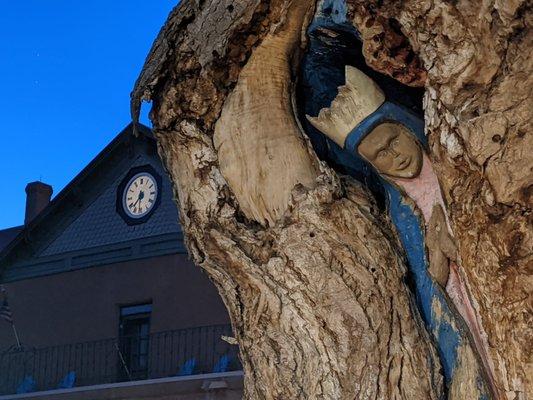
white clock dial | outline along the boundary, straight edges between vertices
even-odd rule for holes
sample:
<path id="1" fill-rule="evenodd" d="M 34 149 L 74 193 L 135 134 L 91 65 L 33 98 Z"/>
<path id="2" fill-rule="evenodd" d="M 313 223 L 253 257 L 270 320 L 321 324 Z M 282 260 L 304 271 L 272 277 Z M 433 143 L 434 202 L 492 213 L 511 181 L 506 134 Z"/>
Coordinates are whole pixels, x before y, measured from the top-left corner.
<path id="1" fill-rule="evenodd" d="M 146 215 L 154 207 L 158 194 L 157 182 L 152 175 L 146 172 L 142 172 L 132 177 L 125 188 L 123 196 L 123 207 L 125 212 L 132 218 L 140 218 Z"/>

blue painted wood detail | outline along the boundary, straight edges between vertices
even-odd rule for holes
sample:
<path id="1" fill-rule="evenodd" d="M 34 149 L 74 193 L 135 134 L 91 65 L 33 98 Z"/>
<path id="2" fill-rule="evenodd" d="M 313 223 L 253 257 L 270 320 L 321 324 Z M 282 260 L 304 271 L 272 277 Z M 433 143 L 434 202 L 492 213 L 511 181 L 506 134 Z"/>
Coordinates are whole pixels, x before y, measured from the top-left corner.
<path id="1" fill-rule="evenodd" d="M 458 350 L 460 346 L 469 344 L 469 334 L 465 324 L 443 289 L 433 280 L 428 271 L 428 261 L 425 245 L 425 227 L 417 212 L 403 201 L 403 194 L 395 185 L 385 179 L 357 153 L 357 147 L 363 137 L 383 122 L 396 122 L 402 124 L 416 137 L 423 148 L 427 150 L 427 139 L 424 133 L 424 122 L 414 111 L 422 109 L 412 100 L 422 93 L 397 83 L 368 69 L 364 64 L 360 46 L 357 42 L 358 34 L 335 10 L 342 11 L 344 0 L 325 0 L 308 31 L 310 43 L 302 64 L 298 103 L 302 114 L 317 115 L 321 108 L 328 107 L 337 94 L 337 87 L 344 84 L 344 65 L 354 65 L 379 83 L 388 98 L 379 108 L 351 131 L 345 143 L 345 148 L 341 148 L 319 132 L 302 117 L 303 124 L 319 157 L 329 162 L 336 170 L 350 175 L 369 187 L 383 207 L 390 213 L 407 258 L 408 276 L 414 294 L 417 307 L 438 351 L 446 386 L 450 388 L 458 363 Z M 481 368 L 477 365 L 476 382 L 481 394 L 479 399 L 490 399 L 490 395 Z M 321 34 L 324 29 L 337 32 L 334 36 Z"/>
<path id="2" fill-rule="evenodd" d="M 403 194 L 395 185 L 380 177 L 387 194 L 389 212 L 398 234 L 407 258 L 409 271 L 414 283 L 414 290 L 417 307 L 421 314 L 427 329 L 432 336 L 436 345 L 442 365 L 445 382 L 449 387 L 453 379 L 455 370 L 459 363 L 458 350 L 460 346 L 469 345 L 469 336 L 464 322 L 461 318 L 443 289 L 433 280 L 428 271 L 429 261 L 426 253 L 425 240 L 425 227 L 423 222 L 412 207 L 403 201 Z M 351 131 L 345 143 L 346 150 L 352 159 L 362 159 L 357 152 L 357 148 L 362 139 L 375 128 L 378 124 L 390 121 L 403 124 L 417 139 L 422 139 L 422 145 L 427 148 L 423 120 L 404 110 L 399 106 L 386 101 L 375 113 L 369 116 Z M 477 371 L 480 390 L 483 396 L 488 396 L 488 392 L 481 369 L 478 367 Z"/>
<path id="3" fill-rule="evenodd" d="M 469 344 L 468 333 L 464 322 L 442 288 L 433 280 L 428 271 L 429 265 L 425 244 L 425 225 L 412 207 L 403 202 L 403 196 L 399 188 L 383 178 L 383 185 L 388 195 L 388 205 L 391 218 L 395 226 L 407 257 L 409 269 L 414 281 L 414 289 L 417 304 L 427 328 L 434 338 L 442 364 L 446 384 L 451 384 L 454 372 L 458 364 L 458 347 Z M 372 114 L 367 117 L 352 130 L 346 139 L 345 148 L 353 158 L 361 158 L 357 151 L 358 146 L 364 137 L 380 124 L 386 122 L 393 122 L 401 124 L 414 136 L 423 147 L 427 149 L 427 141 L 424 131 L 424 124 L 423 120 L 396 104 L 386 101 Z M 486 393 L 486 388 L 482 387 L 482 393 Z M 484 381 L 480 374 L 480 382 Z M 482 372 L 478 369 L 478 375 Z"/>
<path id="4" fill-rule="evenodd" d="M 390 122 L 399 123 L 406 127 L 409 132 L 414 135 L 425 150 L 428 148 L 427 138 L 424 133 L 424 121 L 406 109 L 396 104 L 386 100 L 377 110 L 362 121 L 350 132 L 345 141 L 345 148 L 351 153 L 356 154 L 358 146 L 363 138 L 376 127 L 383 123 Z"/>

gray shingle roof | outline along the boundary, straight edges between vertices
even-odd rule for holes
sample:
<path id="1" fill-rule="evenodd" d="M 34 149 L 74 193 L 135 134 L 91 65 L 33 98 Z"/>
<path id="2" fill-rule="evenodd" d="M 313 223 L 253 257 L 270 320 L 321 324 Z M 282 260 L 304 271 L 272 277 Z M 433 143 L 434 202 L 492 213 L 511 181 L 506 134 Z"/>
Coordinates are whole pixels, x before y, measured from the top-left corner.
<path id="1" fill-rule="evenodd" d="M 159 159 L 142 154 L 135 157 L 129 167 L 125 169 L 115 181 L 103 190 L 101 194 L 54 240 L 37 256 L 47 256 L 138 239 L 169 233 L 180 232 L 177 208 L 172 199 L 172 192 L 170 180 L 163 169 Z M 147 222 L 137 225 L 128 226 L 116 211 L 116 192 L 118 186 L 130 168 L 147 164 L 151 165 L 162 177 L 161 203 Z"/>
<path id="2" fill-rule="evenodd" d="M 19 232 L 21 232 L 24 226 L 15 226 L 17 227 L 13 227 L 2 230 L 0 230 L 0 251 L 5 247 L 17 236 Z"/>

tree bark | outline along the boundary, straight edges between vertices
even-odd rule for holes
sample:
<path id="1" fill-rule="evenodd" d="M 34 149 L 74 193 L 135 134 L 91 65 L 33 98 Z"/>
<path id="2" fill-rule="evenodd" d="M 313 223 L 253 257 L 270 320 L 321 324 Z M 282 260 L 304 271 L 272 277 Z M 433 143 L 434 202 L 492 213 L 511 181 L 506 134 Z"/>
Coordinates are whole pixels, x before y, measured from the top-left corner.
<path id="1" fill-rule="evenodd" d="M 299 58 L 305 47 L 305 30 L 314 12 L 315 0 L 216 0 L 195 2 L 185 0 L 173 11 L 155 42 L 132 94 L 132 114 L 137 118 L 141 100 L 153 100 L 151 116 L 161 156 L 173 183 L 188 248 L 195 262 L 209 274 L 227 306 L 239 346 L 245 374 L 245 397 L 252 399 L 394 399 L 469 398 L 468 365 L 464 366 L 462 384 L 448 392 L 443 385 L 437 353 L 425 330 L 404 280 L 406 265 L 389 220 L 379 212 L 370 194 L 351 178 L 341 177 L 316 157 L 295 116 L 293 93 Z M 432 154 L 445 194 L 468 284 L 486 333 L 498 397 L 521 400 L 531 388 L 531 308 L 531 172 L 532 158 L 525 143 L 532 143 L 526 130 L 531 111 L 528 83 L 532 65 L 527 56 L 532 36 L 524 32 L 530 12 L 525 5 L 429 2 L 412 0 L 398 3 L 349 2 L 351 18 L 362 34 L 369 64 L 407 84 L 426 85 L 426 122 L 432 145 Z M 370 52 L 375 27 L 405 39 L 399 42 L 418 57 L 399 60 L 386 44 Z M 401 25 L 390 28 L 390 17 Z"/>
<path id="2" fill-rule="evenodd" d="M 401 26 L 401 31 L 421 60 L 426 72 L 425 119 L 431 146 L 431 154 L 448 206 L 448 211 L 457 240 L 462 268 L 478 313 L 480 325 L 485 329 L 491 372 L 496 382 L 498 398 L 522 399 L 533 392 L 532 346 L 533 340 L 532 308 L 533 236 L 532 223 L 533 165 L 531 125 L 532 107 L 531 97 L 533 62 L 530 56 L 532 46 L 531 23 L 531 1 L 456 2 L 412 0 L 400 3 L 386 2 L 378 6 L 377 2 L 349 1 L 353 19 L 369 43 L 377 31 L 392 31 L 391 26 L 380 22 L 391 18 Z M 383 72 L 402 75 L 390 67 L 391 51 L 367 55 L 368 61 Z"/>

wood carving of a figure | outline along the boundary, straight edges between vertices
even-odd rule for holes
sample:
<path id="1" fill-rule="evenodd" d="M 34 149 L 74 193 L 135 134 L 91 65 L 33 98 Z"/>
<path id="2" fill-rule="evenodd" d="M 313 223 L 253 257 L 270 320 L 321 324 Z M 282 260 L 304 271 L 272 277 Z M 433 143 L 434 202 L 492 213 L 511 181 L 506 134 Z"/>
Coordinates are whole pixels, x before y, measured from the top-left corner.
<path id="1" fill-rule="evenodd" d="M 345 85 L 338 88 L 338 93 L 329 107 L 321 109 L 317 117 L 306 116 L 311 124 L 341 147 L 354 159 L 363 160 L 374 168 L 381 177 L 386 191 L 390 217 L 395 226 L 406 255 L 411 275 L 413 279 L 417 305 L 426 326 L 438 348 L 445 379 L 449 388 L 453 388 L 453 378 L 457 369 L 473 361 L 478 370 L 473 372 L 472 384 L 478 385 L 481 395 L 480 399 L 490 397 L 491 371 L 486 351 L 486 343 L 459 267 L 452 233 L 445 211 L 445 205 L 438 181 L 426 152 L 427 144 L 423 120 L 401 106 L 386 100 L 385 96 L 376 83 L 357 68 L 347 66 L 345 72 Z"/>

